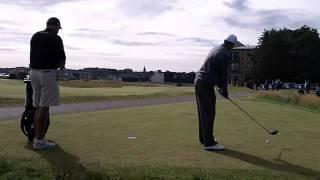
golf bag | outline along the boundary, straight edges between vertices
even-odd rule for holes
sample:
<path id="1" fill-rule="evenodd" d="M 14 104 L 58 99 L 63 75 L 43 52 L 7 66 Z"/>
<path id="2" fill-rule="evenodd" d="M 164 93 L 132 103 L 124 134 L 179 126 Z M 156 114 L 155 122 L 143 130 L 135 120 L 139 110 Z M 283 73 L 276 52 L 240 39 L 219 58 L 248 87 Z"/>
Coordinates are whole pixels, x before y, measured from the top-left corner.
<path id="1" fill-rule="evenodd" d="M 29 79 L 25 79 L 24 81 L 25 85 L 25 109 L 23 113 L 22 112 L 21 123 L 21 128 L 22 132 L 26 135 L 29 141 L 33 141 L 33 140 L 35 136 L 35 131 L 34 118 L 36 110 L 36 109 L 33 105 L 32 94 L 33 96 L 33 91 L 32 87 L 31 82 Z M 47 132 L 50 123 L 49 119 L 48 122 L 46 132 Z"/>

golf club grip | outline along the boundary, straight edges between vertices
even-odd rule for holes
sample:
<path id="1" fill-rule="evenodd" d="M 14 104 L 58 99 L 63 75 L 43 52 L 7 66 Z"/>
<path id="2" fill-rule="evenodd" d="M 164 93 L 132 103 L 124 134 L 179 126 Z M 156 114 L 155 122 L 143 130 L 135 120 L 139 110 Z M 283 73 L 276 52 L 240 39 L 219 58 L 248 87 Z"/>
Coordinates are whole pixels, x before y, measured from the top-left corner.
<path id="1" fill-rule="evenodd" d="M 243 109 L 237 104 L 229 98 L 227 99 L 234 104 L 236 106 L 249 117 L 254 121 L 261 127 L 269 133 L 270 133 L 269 130 L 268 130 L 261 124 L 256 120 L 247 112 Z"/>

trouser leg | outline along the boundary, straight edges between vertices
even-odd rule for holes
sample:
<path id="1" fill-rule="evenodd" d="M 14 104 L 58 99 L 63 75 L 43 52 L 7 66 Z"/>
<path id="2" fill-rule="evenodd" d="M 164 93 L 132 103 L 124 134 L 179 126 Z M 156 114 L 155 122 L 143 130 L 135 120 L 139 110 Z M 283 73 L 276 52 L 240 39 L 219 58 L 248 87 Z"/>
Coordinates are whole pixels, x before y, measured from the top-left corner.
<path id="1" fill-rule="evenodd" d="M 197 94 L 196 95 L 197 108 L 198 116 L 198 123 L 199 129 L 198 127 L 199 131 L 199 140 L 201 144 L 204 144 L 203 135 L 202 134 L 201 121 L 200 110 L 200 106 Z"/>
<path id="2" fill-rule="evenodd" d="M 214 90 L 213 86 L 209 85 L 203 83 L 198 81 L 196 84 L 196 89 L 197 103 L 199 114 L 199 131 L 200 141 L 201 143 L 201 138 L 202 136 L 202 141 L 205 146 L 209 146 L 214 145 L 214 141 L 213 130 L 215 114 L 215 107 L 216 99 Z"/>

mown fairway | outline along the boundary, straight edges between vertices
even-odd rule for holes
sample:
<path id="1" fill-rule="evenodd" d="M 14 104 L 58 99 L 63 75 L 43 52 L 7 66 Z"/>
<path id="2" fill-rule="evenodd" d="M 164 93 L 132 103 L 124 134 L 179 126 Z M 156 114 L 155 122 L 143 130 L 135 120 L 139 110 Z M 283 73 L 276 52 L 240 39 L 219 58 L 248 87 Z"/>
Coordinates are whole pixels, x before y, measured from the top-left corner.
<path id="1" fill-rule="evenodd" d="M 320 178 L 320 114 L 289 106 L 243 99 L 236 101 L 244 108 L 267 127 L 279 129 L 279 135 L 271 137 L 245 116 L 229 102 L 222 100 L 218 100 L 218 112 L 216 126 L 216 137 L 226 146 L 227 150 L 219 153 L 204 151 L 198 141 L 197 117 L 195 104 L 191 103 L 154 106 L 87 113 L 71 114 L 53 117 L 48 138 L 57 142 L 59 146 L 54 151 L 32 151 L 25 138 L 20 132 L 17 121 L 6 121 L 0 122 L 0 153 L 1 157 L 0 168 L 0 178 L 11 177 L 18 179 L 22 177 L 49 179 L 55 178 L 59 179 L 112 178 L 125 179 L 176 178 L 199 179 L 203 178 L 232 179 L 315 179 Z M 131 136 L 137 139 L 127 139 Z M 264 142 L 268 139 L 269 143 Z"/>
<path id="2" fill-rule="evenodd" d="M 174 96 L 193 95 L 194 90 L 193 87 L 182 87 L 163 85 L 154 85 L 147 83 L 113 83 L 109 81 L 68 81 L 66 82 L 61 82 L 62 85 L 60 89 L 62 102 L 65 103 L 89 102 L 96 101 L 117 100 L 126 99 L 135 99 L 160 97 L 169 96 Z M 18 105 L 22 106 L 24 102 L 25 93 L 25 89 L 23 81 L 16 80 L 12 80 L 0 79 L 0 106 L 7 106 Z M 86 87 L 88 83 L 93 87 Z"/>
<path id="3" fill-rule="evenodd" d="M 120 85 L 108 84 L 103 87 L 97 85 L 97 87 L 93 86 L 94 87 L 81 88 L 76 85 L 73 87 L 65 86 L 61 86 L 61 92 L 62 98 L 66 97 L 77 96 L 81 97 L 82 96 L 116 96 L 137 95 L 144 95 L 161 93 L 174 95 L 177 94 L 182 94 L 186 93 L 187 94 L 193 92 L 193 87 L 187 87 L 165 86 L 142 86 L 141 83 L 134 86 L 130 82 L 130 84 L 123 83 Z M 0 91 L 2 97 L 24 98 L 24 82 L 17 80 L 12 80 L 0 79 L 1 90 Z M 86 81 L 81 81 L 82 84 L 89 83 Z M 62 84 L 68 85 L 68 82 L 63 82 Z M 105 81 L 101 81 L 102 84 Z M 72 81 L 69 82 L 72 84 Z"/>
<path id="4" fill-rule="evenodd" d="M 92 102 L 114 100 L 134 99 L 153 98 L 173 96 L 179 96 L 194 95 L 194 87 L 188 87 L 184 86 L 182 87 L 178 87 L 174 85 L 165 85 L 145 83 L 127 83 L 123 82 L 103 81 L 62 81 L 60 90 L 61 92 L 61 99 L 62 103 L 69 103 Z M 17 106 L 23 106 L 24 102 L 25 93 L 25 89 L 23 81 L 19 80 L 14 80 L 0 79 L 0 107 Z M 243 93 L 254 92 L 246 88 L 231 88 L 229 92 Z"/>

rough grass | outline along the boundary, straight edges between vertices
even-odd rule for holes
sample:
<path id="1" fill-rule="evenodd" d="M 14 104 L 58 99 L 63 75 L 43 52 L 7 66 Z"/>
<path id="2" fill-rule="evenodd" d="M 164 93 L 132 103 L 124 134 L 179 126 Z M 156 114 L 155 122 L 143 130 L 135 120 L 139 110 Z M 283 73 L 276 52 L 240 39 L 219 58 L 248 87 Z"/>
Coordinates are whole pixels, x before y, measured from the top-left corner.
<path id="1" fill-rule="evenodd" d="M 16 106 L 20 106 L 24 104 L 25 100 L 21 98 L 14 98 L 4 97 L 0 97 L 0 109 L 1 107 Z"/>
<path id="2" fill-rule="evenodd" d="M 295 92 L 287 92 L 289 91 L 284 92 L 278 91 L 280 92 L 263 92 L 258 94 L 257 97 L 258 98 L 280 103 L 284 104 L 288 104 L 298 106 L 315 110 L 320 111 L 320 98 L 312 94 L 301 95 Z"/>
<path id="3" fill-rule="evenodd" d="M 0 121 L 0 137 L 4 137 L 0 142 L 0 158 L 2 155 L 3 169 L 0 179 L 19 179 L 19 177 L 26 177 L 30 179 L 128 179 L 315 179 L 320 178 L 320 149 L 319 136 L 320 114 L 272 103 L 246 100 L 236 100 L 240 105 L 268 128 L 278 128 L 279 134 L 275 136 L 270 136 L 244 115 L 228 101 L 218 100 L 218 112 L 215 127 L 216 137 L 227 147 L 226 151 L 218 153 L 204 151 L 198 141 L 197 113 L 195 103 L 186 103 L 155 106 L 61 115 L 52 117 L 52 124 L 49 130 L 48 138 L 57 142 L 59 147 L 52 151 L 33 151 L 18 128 L 16 121 Z M 128 139 L 128 136 L 135 136 L 137 139 Z M 266 139 L 271 141 L 265 144 Z"/>

